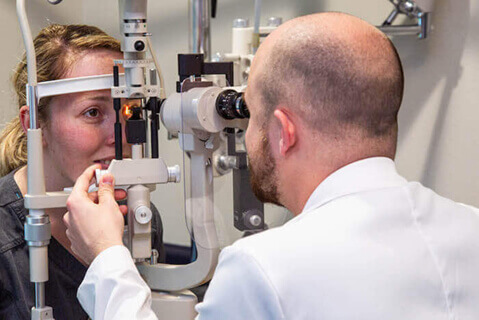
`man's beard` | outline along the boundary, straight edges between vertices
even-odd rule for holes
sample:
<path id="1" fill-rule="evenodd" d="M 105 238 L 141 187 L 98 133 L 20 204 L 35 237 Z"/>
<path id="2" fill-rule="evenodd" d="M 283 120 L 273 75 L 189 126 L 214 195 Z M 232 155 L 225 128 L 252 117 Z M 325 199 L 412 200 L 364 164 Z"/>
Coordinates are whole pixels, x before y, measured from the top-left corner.
<path id="1" fill-rule="evenodd" d="M 276 163 L 271 151 L 270 143 L 266 135 L 262 132 L 261 146 L 257 152 L 258 154 L 254 156 L 254 160 L 248 155 L 250 174 L 250 181 L 253 192 L 260 201 L 266 203 L 272 203 L 277 205 L 281 205 L 278 192 L 277 181 Z"/>

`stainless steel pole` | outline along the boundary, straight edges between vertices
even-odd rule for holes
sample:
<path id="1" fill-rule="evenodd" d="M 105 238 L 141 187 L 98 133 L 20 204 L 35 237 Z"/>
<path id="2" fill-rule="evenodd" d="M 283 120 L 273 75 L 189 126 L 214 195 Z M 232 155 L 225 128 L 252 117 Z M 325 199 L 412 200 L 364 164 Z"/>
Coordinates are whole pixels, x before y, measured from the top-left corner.
<path id="1" fill-rule="evenodd" d="M 211 61 L 210 22 L 210 0 L 189 0 L 189 51 L 192 53 L 203 53 L 206 61 Z"/>

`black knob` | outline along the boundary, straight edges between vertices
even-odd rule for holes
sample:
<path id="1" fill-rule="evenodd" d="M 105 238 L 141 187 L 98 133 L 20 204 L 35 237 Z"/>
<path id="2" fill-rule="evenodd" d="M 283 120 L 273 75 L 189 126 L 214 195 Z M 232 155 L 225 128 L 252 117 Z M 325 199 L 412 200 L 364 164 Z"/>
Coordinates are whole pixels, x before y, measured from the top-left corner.
<path id="1" fill-rule="evenodd" d="M 145 43 L 143 41 L 139 40 L 135 42 L 134 45 L 135 50 L 139 51 L 143 51 L 145 48 Z"/>
<path id="2" fill-rule="evenodd" d="M 222 92 L 218 95 L 216 102 L 216 109 L 219 115 L 225 119 L 230 120 L 234 119 L 238 119 L 249 118 L 249 111 L 246 104 L 244 100 L 244 96 L 242 92 L 237 92 L 233 90 L 229 89 Z"/>

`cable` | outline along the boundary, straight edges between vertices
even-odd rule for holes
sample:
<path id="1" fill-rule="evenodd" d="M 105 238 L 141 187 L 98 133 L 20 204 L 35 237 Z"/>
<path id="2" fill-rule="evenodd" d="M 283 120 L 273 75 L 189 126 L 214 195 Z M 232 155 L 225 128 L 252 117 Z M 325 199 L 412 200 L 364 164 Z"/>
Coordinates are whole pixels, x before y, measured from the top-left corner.
<path id="1" fill-rule="evenodd" d="M 157 68 L 157 72 L 160 82 L 160 99 L 165 99 L 166 97 L 165 91 L 164 80 L 162 72 L 159 64 L 156 57 L 156 54 L 151 44 L 151 42 L 149 36 L 147 36 L 146 39 L 148 48 L 152 57 L 156 70 Z"/>

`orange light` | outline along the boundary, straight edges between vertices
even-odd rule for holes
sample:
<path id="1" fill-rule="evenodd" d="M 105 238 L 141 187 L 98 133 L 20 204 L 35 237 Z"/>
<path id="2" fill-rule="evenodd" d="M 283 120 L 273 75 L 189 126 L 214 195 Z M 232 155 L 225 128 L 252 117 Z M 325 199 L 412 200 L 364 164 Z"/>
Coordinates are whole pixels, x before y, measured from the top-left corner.
<path id="1" fill-rule="evenodd" d="M 132 107 L 130 105 L 126 104 L 125 105 L 124 103 L 122 112 L 125 119 L 129 119 L 132 115 Z"/>

